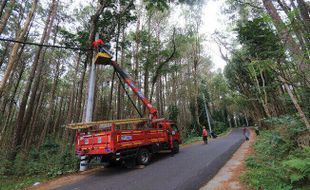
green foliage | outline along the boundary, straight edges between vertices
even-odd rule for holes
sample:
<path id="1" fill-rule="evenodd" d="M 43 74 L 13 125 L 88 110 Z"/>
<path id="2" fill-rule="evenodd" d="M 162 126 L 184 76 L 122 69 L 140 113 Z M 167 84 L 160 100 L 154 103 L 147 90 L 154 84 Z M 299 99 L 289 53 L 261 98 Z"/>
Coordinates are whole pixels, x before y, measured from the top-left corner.
<path id="1" fill-rule="evenodd" d="M 279 60 L 285 59 L 285 52 L 279 38 L 267 17 L 259 17 L 246 21 L 240 21 L 240 22 L 235 30 L 238 35 L 238 40 L 242 47 L 241 49 L 235 50 L 228 64 L 225 69 L 225 77 L 227 78 L 229 86 L 232 90 L 238 91 L 240 97 L 242 96 L 243 103 L 236 105 L 245 111 L 258 118 L 252 118 L 257 121 L 270 115 L 264 107 L 268 101 L 268 109 L 271 109 L 284 106 L 288 103 L 282 100 L 283 94 L 279 92 L 279 83 L 276 77 L 280 74 L 276 72 L 282 65 L 278 64 Z M 276 115 L 289 114 L 291 110 L 287 109 L 288 110 L 276 110 L 278 113 L 273 114 Z"/>
<path id="2" fill-rule="evenodd" d="M 146 4 L 146 9 L 148 10 L 157 9 L 161 11 L 163 11 L 169 8 L 168 1 L 166 0 L 144 0 L 144 1 Z"/>
<path id="3" fill-rule="evenodd" d="M 174 105 L 170 105 L 168 108 L 169 118 L 170 120 L 177 121 L 178 116 L 179 112 L 178 107 Z"/>
<path id="4" fill-rule="evenodd" d="M 152 10 L 156 9 L 162 11 L 169 9 L 169 2 L 171 1 L 167 0 L 144 0 L 144 1 L 146 4 L 146 9 L 148 10 Z M 191 5 L 193 5 L 197 3 L 201 3 L 201 1 L 199 0 L 179 0 L 175 2 L 180 3 Z"/>
<path id="5" fill-rule="evenodd" d="M 0 190 L 8 190 L 19 189 L 23 189 L 32 185 L 36 182 L 43 182 L 47 180 L 47 178 L 40 176 L 4 176 L 0 176 Z"/>
<path id="6" fill-rule="evenodd" d="M 228 128 L 228 127 L 225 123 L 220 121 L 216 121 L 215 123 L 214 121 L 213 130 L 216 134 L 220 134 L 225 132 Z"/>
<path id="7" fill-rule="evenodd" d="M 49 138 L 39 149 L 33 148 L 28 152 L 22 151 L 19 152 L 15 160 L 12 165 L 9 161 L 5 160 L 1 163 L 0 170 L 0 176 L 8 176 L 12 175 L 21 177 L 22 176 L 40 176 L 53 177 L 67 173 L 73 172 L 77 171 L 79 161 L 75 155 L 73 150 L 70 150 L 68 146 L 64 150 L 59 144 Z"/>
<path id="8" fill-rule="evenodd" d="M 240 23 L 236 30 L 238 33 L 238 38 L 240 42 L 247 50 L 247 54 L 251 57 L 259 57 L 260 59 L 277 58 L 283 56 L 284 52 L 279 38 L 274 32 L 270 24 L 263 18 L 256 18 L 245 23 Z"/>
<path id="9" fill-rule="evenodd" d="M 289 174 L 289 177 L 291 181 L 291 183 L 296 184 L 301 184 L 307 182 L 308 182 L 309 185 L 310 179 L 310 147 L 303 147 L 303 149 L 297 151 L 293 154 L 289 156 L 289 159 L 282 162 L 282 163 L 286 168 Z"/>
<path id="10" fill-rule="evenodd" d="M 273 128 L 268 130 L 261 131 L 260 135 L 254 145 L 254 147 L 256 154 L 247 158 L 246 163 L 248 170 L 242 177 L 242 179 L 255 189 L 301 189 L 310 187 L 310 147 L 298 147 L 295 140 L 295 137 L 301 134 L 306 128 L 302 125 L 298 119 L 290 116 L 283 116 L 285 117 L 272 118 L 264 122 L 272 123 Z"/>

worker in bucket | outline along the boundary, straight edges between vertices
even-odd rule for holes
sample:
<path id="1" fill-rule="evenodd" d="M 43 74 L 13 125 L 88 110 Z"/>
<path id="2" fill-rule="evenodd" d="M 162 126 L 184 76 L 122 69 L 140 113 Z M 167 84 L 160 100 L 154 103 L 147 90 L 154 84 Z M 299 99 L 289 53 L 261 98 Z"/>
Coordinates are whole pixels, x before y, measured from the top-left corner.
<path id="1" fill-rule="evenodd" d="M 205 127 L 203 127 L 202 136 L 203 136 L 203 140 L 205 144 L 208 144 L 208 133 Z"/>
<path id="2" fill-rule="evenodd" d="M 98 51 L 103 53 L 107 53 L 111 56 L 112 56 L 112 52 L 110 51 L 111 47 L 110 43 L 106 42 L 106 43 L 101 39 L 99 39 L 93 42 L 93 47 L 97 48 Z"/>

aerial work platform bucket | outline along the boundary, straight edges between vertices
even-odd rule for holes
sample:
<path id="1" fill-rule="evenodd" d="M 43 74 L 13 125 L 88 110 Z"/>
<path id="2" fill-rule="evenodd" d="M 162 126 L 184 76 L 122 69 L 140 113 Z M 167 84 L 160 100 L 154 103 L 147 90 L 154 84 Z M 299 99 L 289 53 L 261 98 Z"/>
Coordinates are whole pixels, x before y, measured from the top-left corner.
<path id="1" fill-rule="evenodd" d="M 104 65 L 106 65 L 110 63 L 112 58 L 113 57 L 109 54 L 105 52 L 98 52 L 96 56 L 96 59 L 95 64 Z"/>

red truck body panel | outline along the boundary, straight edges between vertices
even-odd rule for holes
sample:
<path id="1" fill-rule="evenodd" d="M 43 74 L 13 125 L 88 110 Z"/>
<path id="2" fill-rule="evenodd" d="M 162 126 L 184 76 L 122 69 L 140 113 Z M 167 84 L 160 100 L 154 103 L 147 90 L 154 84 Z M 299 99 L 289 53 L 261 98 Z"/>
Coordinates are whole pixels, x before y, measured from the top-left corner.
<path id="1" fill-rule="evenodd" d="M 155 144 L 164 143 L 170 142 L 172 136 L 172 141 L 173 140 L 177 140 L 180 144 L 180 135 L 178 131 L 173 131 L 173 135 L 169 135 L 168 131 L 171 129 L 170 125 L 174 123 L 166 122 L 161 122 L 151 128 L 136 130 L 138 129 L 118 129 L 113 123 L 108 129 L 104 130 L 88 130 L 87 132 L 83 132 L 77 133 L 76 142 L 76 150 L 77 154 L 82 155 L 101 155 L 115 153 L 120 150 L 136 148 L 150 145 Z"/>

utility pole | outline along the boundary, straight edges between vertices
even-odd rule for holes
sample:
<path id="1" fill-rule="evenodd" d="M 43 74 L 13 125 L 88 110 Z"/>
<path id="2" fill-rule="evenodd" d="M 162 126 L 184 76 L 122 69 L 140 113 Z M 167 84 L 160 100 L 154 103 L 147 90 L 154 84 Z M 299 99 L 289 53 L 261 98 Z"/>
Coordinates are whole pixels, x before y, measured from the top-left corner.
<path id="1" fill-rule="evenodd" d="M 91 66 L 90 71 L 90 75 L 88 83 L 88 94 L 86 108 L 85 122 L 91 122 L 92 120 L 93 109 L 94 101 L 95 82 L 96 80 L 96 67 L 95 63 L 96 59 L 95 52 L 93 52 L 93 54 Z M 99 38 L 99 34 L 97 31 L 95 38 L 95 40 L 98 40 Z"/>
<path id="2" fill-rule="evenodd" d="M 208 112 L 208 110 L 206 102 L 205 96 L 202 92 L 203 97 L 204 105 L 207 119 L 210 133 L 212 132 L 210 120 Z"/>
<path id="3" fill-rule="evenodd" d="M 249 126 L 249 122 L 247 116 L 245 115 L 246 124 L 247 128 Z"/>
<path id="4" fill-rule="evenodd" d="M 95 51 L 94 50 L 93 54 L 91 66 L 90 70 L 90 74 L 88 84 L 88 92 L 86 106 L 86 110 L 84 122 L 91 122 L 92 120 L 93 111 L 94 99 L 94 95 L 96 79 L 96 67 L 95 63 L 96 59 Z M 88 166 L 88 160 L 87 156 L 84 155 L 80 157 L 80 171 L 84 171 L 87 170 Z M 99 38 L 99 34 L 97 31 L 95 38 L 95 40 L 98 40 Z"/>
<path id="5" fill-rule="evenodd" d="M 233 117 L 234 119 L 235 127 L 238 127 L 237 118 L 236 113 L 232 114 L 235 115 Z"/>

